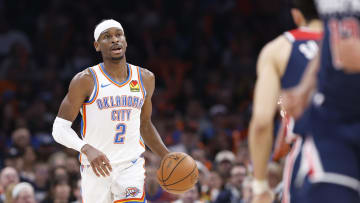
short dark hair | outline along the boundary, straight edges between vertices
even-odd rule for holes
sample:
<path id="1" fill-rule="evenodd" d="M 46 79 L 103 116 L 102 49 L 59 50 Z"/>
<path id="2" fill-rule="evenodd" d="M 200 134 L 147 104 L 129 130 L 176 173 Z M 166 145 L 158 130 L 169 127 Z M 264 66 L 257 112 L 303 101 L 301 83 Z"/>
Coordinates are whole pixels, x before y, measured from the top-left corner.
<path id="1" fill-rule="evenodd" d="M 304 16 L 306 21 L 309 21 L 314 19 L 318 19 L 319 17 L 314 1 L 315 0 L 292 0 L 292 8 L 295 8 L 300 10 Z"/>

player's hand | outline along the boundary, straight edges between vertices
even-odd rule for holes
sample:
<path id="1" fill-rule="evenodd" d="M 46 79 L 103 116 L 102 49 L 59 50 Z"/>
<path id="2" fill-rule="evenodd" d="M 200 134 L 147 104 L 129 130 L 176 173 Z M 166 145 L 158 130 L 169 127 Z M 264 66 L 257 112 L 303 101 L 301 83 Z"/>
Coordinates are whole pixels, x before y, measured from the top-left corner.
<path id="1" fill-rule="evenodd" d="M 100 175 L 104 177 L 109 176 L 111 171 L 112 171 L 112 168 L 108 159 L 105 154 L 88 144 L 87 144 L 82 147 L 81 152 L 85 154 L 87 157 L 95 174 L 99 177 L 100 177 Z"/>
<path id="2" fill-rule="evenodd" d="M 254 195 L 252 201 L 252 203 L 272 203 L 274 199 L 274 195 L 271 191 L 267 191 L 263 193 L 258 195 Z"/>
<path id="3" fill-rule="evenodd" d="M 285 110 L 286 114 L 296 119 L 300 117 L 303 113 L 308 104 L 310 95 L 310 93 L 305 90 L 301 85 L 300 85 L 288 90 L 284 90 L 281 95 L 282 103 L 282 107 Z"/>

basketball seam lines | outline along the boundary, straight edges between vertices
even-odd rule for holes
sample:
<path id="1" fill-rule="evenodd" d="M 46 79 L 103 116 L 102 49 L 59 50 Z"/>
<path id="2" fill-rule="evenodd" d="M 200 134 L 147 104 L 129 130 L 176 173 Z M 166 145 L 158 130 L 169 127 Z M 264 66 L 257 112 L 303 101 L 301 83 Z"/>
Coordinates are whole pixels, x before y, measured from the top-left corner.
<path id="1" fill-rule="evenodd" d="M 166 185 L 162 185 L 165 186 L 169 186 L 173 185 L 182 181 L 191 175 L 194 171 L 197 166 L 196 167 L 196 163 L 195 166 L 194 166 L 192 171 L 190 173 L 180 180 L 174 183 Z"/>
<path id="2" fill-rule="evenodd" d="M 166 182 L 171 176 L 173 172 L 180 163 L 186 158 L 188 157 L 186 156 L 184 156 L 176 165 L 172 170 L 168 176 L 169 177 L 164 180 L 163 179 L 163 184 L 165 180 Z"/>
<path id="3" fill-rule="evenodd" d="M 161 170 L 161 174 L 162 184 L 164 181 L 163 174 L 163 170 L 164 164 L 166 159 L 164 160 L 163 160 L 161 168 L 162 168 Z"/>

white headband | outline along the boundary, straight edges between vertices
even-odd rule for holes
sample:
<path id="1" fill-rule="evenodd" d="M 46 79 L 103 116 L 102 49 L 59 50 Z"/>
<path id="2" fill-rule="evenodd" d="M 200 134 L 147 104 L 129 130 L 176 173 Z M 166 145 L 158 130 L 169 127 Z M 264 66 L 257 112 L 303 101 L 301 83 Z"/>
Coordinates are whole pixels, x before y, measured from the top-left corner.
<path id="1" fill-rule="evenodd" d="M 31 186 L 32 185 L 26 182 L 20 182 L 22 183 L 18 183 L 13 189 L 12 194 L 12 198 L 16 199 L 20 193 L 21 192 L 24 190 L 28 190 L 31 191 L 32 194 L 34 191 L 33 187 Z"/>
<path id="2" fill-rule="evenodd" d="M 94 33 L 94 37 L 95 41 L 97 41 L 101 33 L 106 30 L 113 27 L 118 28 L 122 30 L 123 30 L 123 28 L 120 23 L 112 19 L 108 19 L 110 20 L 106 20 L 102 22 L 98 25 L 96 27 Z"/>

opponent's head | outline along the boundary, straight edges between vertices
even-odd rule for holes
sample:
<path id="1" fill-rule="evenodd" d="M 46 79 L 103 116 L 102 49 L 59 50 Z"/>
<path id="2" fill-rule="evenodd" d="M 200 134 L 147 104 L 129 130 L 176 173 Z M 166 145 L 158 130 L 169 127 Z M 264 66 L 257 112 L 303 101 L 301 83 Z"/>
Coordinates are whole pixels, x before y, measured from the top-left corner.
<path id="1" fill-rule="evenodd" d="M 95 38 L 94 46 L 97 52 L 101 52 L 102 56 L 104 60 L 109 59 L 107 60 L 119 61 L 124 58 L 127 46 L 127 44 L 125 36 L 124 31 L 120 23 L 112 19 L 104 20 L 97 25 L 94 31 L 94 40 Z"/>
<path id="2" fill-rule="evenodd" d="M 304 26 L 312 20 L 314 20 L 319 19 L 319 18 L 316 7 L 315 6 L 314 0 L 291 0 L 292 4 L 291 14 L 294 21 L 297 26 Z"/>

